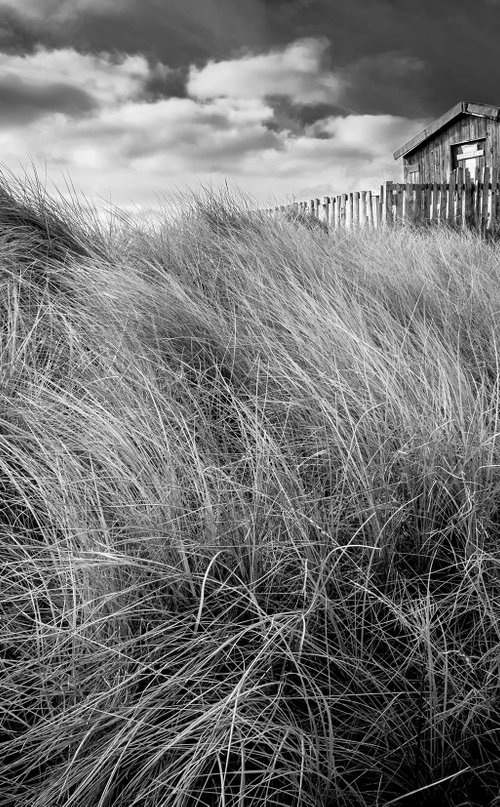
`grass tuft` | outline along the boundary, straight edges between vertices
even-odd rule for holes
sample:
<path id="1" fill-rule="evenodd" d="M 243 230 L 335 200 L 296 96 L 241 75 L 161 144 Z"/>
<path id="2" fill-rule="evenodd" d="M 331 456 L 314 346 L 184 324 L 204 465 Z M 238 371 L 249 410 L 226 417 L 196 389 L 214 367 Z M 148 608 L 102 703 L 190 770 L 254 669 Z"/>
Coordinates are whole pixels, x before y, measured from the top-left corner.
<path id="1" fill-rule="evenodd" d="M 500 484 L 499 406 L 500 256 L 497 244 L 442 228 L 325 233 L 303 221 L 265 218 L 232 199 L 205 195 L 186 204 L 179 218 L 140 225 L 125 220 L 106 223 L 89 209 L 55 201 L 37 184 L 10 183 L 0 191 L 0 529 L 0 802 L 23 807 L 255 807 L 259 805 L 343 807 L 495 804 L 499 794 Z"/>

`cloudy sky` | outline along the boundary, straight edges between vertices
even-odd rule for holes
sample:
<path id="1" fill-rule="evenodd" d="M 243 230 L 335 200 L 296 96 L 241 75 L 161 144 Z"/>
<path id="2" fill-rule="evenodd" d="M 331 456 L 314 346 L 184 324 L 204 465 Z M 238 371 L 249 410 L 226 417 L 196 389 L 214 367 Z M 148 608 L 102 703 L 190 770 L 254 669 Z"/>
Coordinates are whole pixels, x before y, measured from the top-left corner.
<path id="1" fill-rule="evenodd" d="M 91 199 L 108 200 L 125 208 L 155 206 L 164 194 L 229 182 L 262 203 L 373 188 L 385 179 L 399 179 L 402 168 L 391 153 L 433 119 L 461 100 L 500 104 L 497 68 L 500 0 L 176 0 L 0 0 L 0 163 L 17 174 L 34 165 L 41 176 L 61 188 L 69 181 Z"/>

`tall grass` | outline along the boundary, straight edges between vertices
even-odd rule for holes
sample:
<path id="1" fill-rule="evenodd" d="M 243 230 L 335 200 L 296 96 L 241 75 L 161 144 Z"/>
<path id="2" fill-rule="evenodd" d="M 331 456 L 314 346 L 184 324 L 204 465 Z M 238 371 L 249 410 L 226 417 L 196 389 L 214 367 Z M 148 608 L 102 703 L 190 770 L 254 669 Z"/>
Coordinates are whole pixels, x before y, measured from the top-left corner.
<path id="1" fill-rule="evenodd" d="M 129 222 L 106 229 L 75 206 L 53 203 L 40 188 L 12 185 L 0 195 L 1 397 L 0 401 L 1 571 L 0 698 L 0 803 L 26 807 L 246 807 L 284 805 L 329 807 L 493 804 L 499 789 L 500 447 L 499 443 L 500 257 L 499 247 L 467 234 L 409 229 L 327 234 L 295 222 L 265 219 L 212 197 L 195 200 L 179 220 L 138 227 Z"/>

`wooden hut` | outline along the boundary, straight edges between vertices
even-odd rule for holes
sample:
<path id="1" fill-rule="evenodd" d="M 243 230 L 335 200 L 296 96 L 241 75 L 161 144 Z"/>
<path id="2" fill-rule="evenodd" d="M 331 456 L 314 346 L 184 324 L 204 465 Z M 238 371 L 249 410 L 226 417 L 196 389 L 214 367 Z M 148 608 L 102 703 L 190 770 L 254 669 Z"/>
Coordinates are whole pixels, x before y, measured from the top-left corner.
<path id="1" fill-rule="evenodd" d="M 492 169 L 500 167 L 500 107 L 462 101 L 428 125 L 419 133 L 394 153 L 395 160 L 403 157 L 404 183 L 438 183 L 447 181 L 451 172 L 462 166 L 474 178 L 476 169 L 486 167 Z"/>

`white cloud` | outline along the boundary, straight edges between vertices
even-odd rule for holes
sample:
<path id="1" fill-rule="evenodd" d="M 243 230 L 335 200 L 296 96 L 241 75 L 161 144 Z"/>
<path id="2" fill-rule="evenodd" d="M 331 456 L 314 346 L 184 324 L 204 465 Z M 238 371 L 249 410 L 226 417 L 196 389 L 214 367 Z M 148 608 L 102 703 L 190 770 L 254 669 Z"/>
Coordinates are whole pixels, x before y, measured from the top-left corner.
<path id="1" fill-rule="evenodd" d="M 23 55 L 15 55 L 0 53 L 0 71 L 34 86 L 45 86 L 62 83 L 83 89 L 99 103 L 104 105 L 115 104 L 140 95 L 151 72 L 146 59 L 139 55 L 124 55 L 114 58 L 107 54 L 82 54 L 71 48 L 52 50 L 41 48 L 34 53 Z"/>
<path id="2" fill-rule="evenodd" d="M 116 108 L 100 110 L 97 115 L 75 120 L 63 115 L 56 115 L 24 130 L 24 144 L 37 158 L 78 168 L 103 169 L 112 164 L 133 170 L 162 172 L 170 176 L 178 176 L 184 171 L 202 170 L 238 172 L 238 164 L 246 154 L 258 152 L 265 148 L 280 149 L 280 137 L 266 127 L 265 123 L 272 115 L 272 109 L 258 100 L 247 100 L 235 105 L 225 99 L 218 99 L 208 104 L 200 104 L 192 99 L 171 98 L 151 103 L 127 102 Z M 15 149 L 16 138 L 11 134 L 9 147 Z M 3 143 L 4 154 L 8 147 L 8 137 Z"/>
<path id="3" fill-rule="evenodd" d="M 394 150 L 408 137 L 408 119 L 396 117 L 392 115 L 350 115 L 345 117 L 333 116 L 317 121 L 306 128 L 305 134 L 310 137 L 317 137 L 325 134 L 330 138 L 326 141 L 337 151 L 341 148 L 360 149 L 374 154 Z M 411 130 L 415 126 L 415 122 L 411 121 Z"/>
<path id="4" fill-rule="evenodd" d="M 36 165 L 47 163 L 53 176 L 58 169 L 66 171 L 83 190 L 104 194 L 111 191 L 116 202 L 153 199 L 159 190 L 208 180 L 223 182 L 225 178 L 232 179 L 244 190 L 266 201 L 271 196 L 305 198 L 321 181 L 323 194 L 373 188 L 386 179 L 398 179 L 402 168 L 392 158 L 392 150 L 410 137 L 418 126 L 414 121 L 386 116 L 355 116 L 327 119 L 322 126 L 334 135 L 329 139 L 317 138 L 311 130 L 296 138 L 287 132 L 272 132 L 264 125 L 272 110 L 256 101 L 241 102 L 237 107 L 227 98 L 201 105 L 190 99 L 170 99 L 150 104 L 130 102 L 115 110 L 102 111 L 94 117 L 76 121 L 60 114 L 36 126 L 25 127 L 22 141 L 14 131 L 0 135 L 0 150 L 12 167 L 24 157 L 19 144 L 34 157 Z"/>
<path id="5" fill-rule="evenodd" d="M 0 54 L 0 69 L 20 78 L 26 85 L 47 84 L 83 88 L 96 102 L 96 108 L 87 110 L 84 116 L 70 116 L 63 108 L 27 123 L 0 128 L 0 151 L 2 162 L 15 171 L 32 161 L 43 174 L 46 166 L 51 179 L 61 184 L 65 174 L 90 197 L 111 195 L 116 203 L 153 204 L 160 190 L 211 181 L 221 183 L 227 178 L 265 203 L 273 194 L 276 198 L 307 197 L 311 189 L 322 187 L 325 194 L 372 188 L 385 179 L 398 178 L 402 168 L 392 160 L 392 151 L 420 129 L 420 122 L 386 115 L 330 116 L 309 126 L 298 135 L 287 129 L 272 131 L 273 109 L 265 96 L 279 92 L 294 92 L 294 100 L 333 98 L 338 89 L 330 73 L 320 70 L 324 44 L 306 40 L 275 53 L 223 63 L 226 85 L 216 83 L 210 71 L 192 70 L 190 84 L 192 97 L 145 100 L 144 90 L 154 71 L 142 56 L 83 55 L 71 49 L 43 50 L 22 57 Z M 227 65 L 239 65 L 230 83 L 231 72 Z M 254 75 L 255 81 L 247 85 L 242 77 Z M 163 65 L 154 69 L 169 70 Z"/>
<path id="6" fill-rule="evenodd" d="M 208 63 L 204 68 L 191 67 L 188 85 L 189 94 L 193 97 L 204 99 L 220 97 L 242 98 L 263 97 L 267 95 L 278 94 L 289 96 L 293 100 L 301 104 L 334 103 L 339 100 L 342 90 L 342 80 L 323 66 L 325 52 L 328 46 L 327 40 L 310 38 L 296 41 L 282 50 L 258 55 L 249 55 L 236 59 Z"/>

